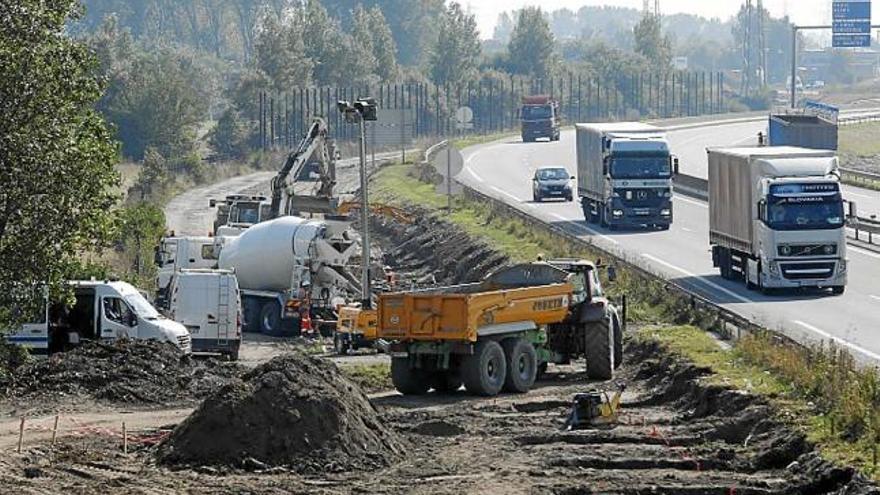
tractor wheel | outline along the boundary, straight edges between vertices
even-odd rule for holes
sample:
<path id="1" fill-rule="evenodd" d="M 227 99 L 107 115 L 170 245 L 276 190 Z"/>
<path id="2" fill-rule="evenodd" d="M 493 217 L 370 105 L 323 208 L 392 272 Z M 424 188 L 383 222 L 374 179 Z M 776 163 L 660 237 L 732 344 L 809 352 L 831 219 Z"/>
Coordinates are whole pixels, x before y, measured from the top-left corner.
<path id="1" fill-rule="evenodd" d="M 463 382 L 467 390 L 474 395 L 489 396 L 497 395 L 501 390 L 504 384 L 507 370 L 504 352 L 500 344 L 494 341 L 487 340 L 478 342 L 472 355 L 467 356 L 461 366 Z"/>
<path id="2" fill-rule="evenodd" d="M 585 351 L 587 374 L 590 379 L 610 380 L 613 376 L 614 362 L 614 334 L 610 317 L 606 316 L 597 322 L 585 324 Z"/>
<path id="3" fill-rule="evenodd" d="M 409 358 L 392 358 L 391 369 L 391 374 L 392 382 L 396 390 L 404 395 L 424 395 L 429 389 L 428 377 L 424 370 L 409 367 Z"/>
<path id="4" fill-rule="evenodd" d="M 505 357 L 507 372 L 504 383 L 503 390 L 516 393 L 524 393 L 529 391 L 535 382 L 537 373 L 537 355 L 533 345 L 529 342 L 521 338 L 510 338 L 501 342 Z"/>

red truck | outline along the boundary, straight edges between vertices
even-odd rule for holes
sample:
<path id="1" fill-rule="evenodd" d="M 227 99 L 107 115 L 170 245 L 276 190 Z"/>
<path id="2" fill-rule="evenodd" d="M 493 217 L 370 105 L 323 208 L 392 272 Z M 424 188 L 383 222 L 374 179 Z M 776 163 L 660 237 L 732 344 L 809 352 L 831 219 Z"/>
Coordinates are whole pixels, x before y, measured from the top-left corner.
<path id="1" fill-rule="evenodd" d="M 558 141 L 560 137 L 561 126 L 559 114 L 559 102 L 548 95 L 523 96 L 522 105 L 519 113 L 521 124 L 521 134 L 523 142 L 532 142 L 540 138 L 546 138 L 550 141 Z"/>

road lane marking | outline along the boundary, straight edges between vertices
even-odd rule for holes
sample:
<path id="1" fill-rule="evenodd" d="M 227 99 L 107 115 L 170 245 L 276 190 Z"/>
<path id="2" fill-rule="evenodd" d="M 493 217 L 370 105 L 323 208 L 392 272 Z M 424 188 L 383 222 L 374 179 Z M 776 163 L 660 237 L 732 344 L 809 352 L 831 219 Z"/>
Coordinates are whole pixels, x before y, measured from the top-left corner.
<path id="1" fill-rule="evenodd" d="M 491 190 L 492 189 L 497 192 L 504 195 L 509 198 L 519 203 L 521 200 L 517 197 L 503 190 L 496 186 L 491 186 Z"/>
<path id="2" fill-rule="evenodd" d="M 673 197 L 677 200 L 691 204 L 703 208 L 708 209 L 709 207 L 707 203 L 703 203 L 698 201 L 683 197 L 680 195 L 676 195 Z"/>
<path id="3" fill-rule="evenodd" d="M 847 189 L 844 189 L 844 195 L 857 197 L 869 199 L 875 199 L 871 196 L 867 195 L 853 192 Z"/>
<path id="4" fill-rule="evenodd" d="M 475 172 L 472 168 L 468 167 L 467 169 L 470 175 L 479 182 L 483 183 L 484 182 L 485 182 L 483 178 Z"/>
<path id="5" fill-rule="evenodd" d="M 615 245 L 619 244 L 618 241 L 611 237 L 601 233 L 582 224 L 575 220 L 570 219 L 566 218 L 561 215 L 556 213 L 553 213 L 550 215 L 562 221 L 571 223 L 575 227 L 587 232 L 588 233 L 599 237 Z"/>
<path id="6" fill-rule="evenodd" d="M 681 227 L 681 230 L 685 232 L 694 233 L 695 231 L 691 229 L 685 227 Z"/>
<path id="7" fill-rule="evenodd" d="M 880 259 L 880 254 L 875 253 L 856 247 L 851 246 L 847 246 L 847 250 L 849 251 L 858 253 L 867 256 L 877 259 Z"/>
<path id="8" fill-rule="evenodd" d="M 738 294 L 726 288 L 695 274 L 652 255 L 643 252 L 642 257 L 676 271 L 689 277 L 695 278 L 698 282 L 702 283 L 731 297 L 743 303 L 752 303 L 753 301 Z"/>
<path id="9" fill-rule="evenodd" d="M 869 296 L 869 297 L 875 300 L 880 301 L 880 296 L 872 295 Z"/>
<path id="10" fill-rule="evenodd" d="M 791 320 L 796 324 L 826 338 L 860 353 L 876 361 L 880 361 L 880 354 L 875 353 L 861 347 L 829 333 L 814 326 L 799 320 Z"/>

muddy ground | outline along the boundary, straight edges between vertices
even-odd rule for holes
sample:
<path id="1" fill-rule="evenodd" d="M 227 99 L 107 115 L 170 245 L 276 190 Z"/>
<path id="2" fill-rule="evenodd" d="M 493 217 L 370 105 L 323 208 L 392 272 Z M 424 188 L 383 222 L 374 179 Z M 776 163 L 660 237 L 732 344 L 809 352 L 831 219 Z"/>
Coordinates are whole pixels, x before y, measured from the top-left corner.
<path id="1" fill-rule="evenodd" d="M 701 384 L 704 371 L 665 355 L 653 345 L 629 345 L 629 362 L 621 370 L 617 379 L 627 385 L 620 422 L 612 428 L 565 431 L 564 427 L 573 395 L 593 387 L 612 390 L 614 383 L 587 383 L 579 368 L 551 368 L 550 374 L 528 395 L 506 395 L 493 399 L 479 399 L 460 393 L 406 398 L 390 392 L 371 398 L 383 424 L 403 436 L 404 459 L 384 468 L 333 470 L 328 460 L 328 472 L 304 475 L 283 468 L 254 463 L 242 469 L 209 466 L 172 470 L 157 464 L 157 446 L 134 442 L 128 455 L 121 452 L 121 439 L 98 435 L 62 439 L 53 452 L 47 445 L 33 446 L 20 455 L 13 454 L 0 457 L 0 490 L 9 493 L 230 493 L 456 493 L 749 494 L 857 494 L 880 493 L 855 478 L 851 470 L 833 467 L 820 460 L 802 436 L 774 420 L 771 409 L 763 400 L 746 394 Z M 139 432 L 147 438 L 158 432 Z"/>

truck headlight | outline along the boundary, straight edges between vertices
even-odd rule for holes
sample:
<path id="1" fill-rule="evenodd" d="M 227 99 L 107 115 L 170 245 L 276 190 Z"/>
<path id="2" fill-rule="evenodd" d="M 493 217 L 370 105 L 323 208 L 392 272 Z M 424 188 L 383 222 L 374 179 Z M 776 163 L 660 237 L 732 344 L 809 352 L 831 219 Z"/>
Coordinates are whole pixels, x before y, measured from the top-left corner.
<path id="1" fill-rule="evenodd" d="M 660 214 L 662 216 L 671 216 L 671 210 L 669 209 L 661 209 Z"/>
<path id="2" fill-rule="evenodd" d="M 623 210 L 613 210 L 612 214 L 613 214 L 614 217 L 622 217 L 624 213 Z"/>
<path id="3" fill-rule="evenodd" d="M 773 262 L 768 262 L 770 263 L 767 263 L 769 270 L 770 273 L 775 275 L 778 274 L 778 267 L 777 263 Z"/>
<path id="4" fill-rule="evenodd" d="M 778 247 L 778 251 L 781 256 L 790 256 L 792 251 L 790 246 L 788 245 L 782 245 Z"/>
<path id="5" fill-rule="evenodd" d="M 831 255 L 836 254 L 837 248 L 837 246 L 833 244 L 828 244 L 823 247 L 823 253 L 827 255 Z"/>

